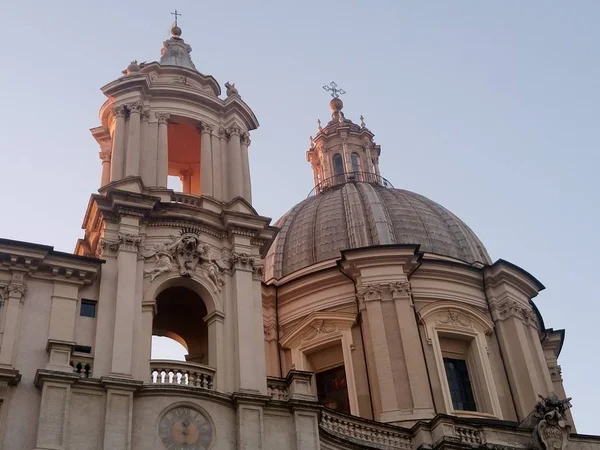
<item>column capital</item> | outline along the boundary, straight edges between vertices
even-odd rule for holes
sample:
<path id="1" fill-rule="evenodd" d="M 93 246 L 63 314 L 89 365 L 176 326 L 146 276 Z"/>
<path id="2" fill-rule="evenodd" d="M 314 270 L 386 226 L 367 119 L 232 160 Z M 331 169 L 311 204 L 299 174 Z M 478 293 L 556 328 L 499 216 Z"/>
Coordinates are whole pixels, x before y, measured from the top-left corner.
<path id="1" fill-rule="evenodd" d="M 127 106 L 125 105 L 121 105 L 117 106 L 113 106 L 112 111 L 113 115 L 118 118 L 119 117 L 126 117 L 127 113 Z"/>
<path id="2" fill-rule="evenodd" d="M 24 282 L 16 282 L 13 278 L 13 281 L 4 288 L 6 298 L 12 298 L 19 299 L 23 303 L 27 292 L 27 288 Z"/>
<path id="3" fill-rule="evenodd" d="M 233 124 L 225 130 L 227 134 L 229 137 L 234 136 L 241 136 L 242 131 L 240 127 L 236 124 L 235 123 Z"/>
<path id="4" fill-rule="evenodd" d="M 127 104 L 127 107 L 130 113 L 131 114 L 135 113 L 136 114 L 140 114 L 142 113 L 143 105 L 141 102 L 135 102 Z"/>
<path id="5" fill-rule="evenodd" d="M 244 131 L 241 135 L 241 144 L 246 146 L 247 148 L 251 143 L 250 137 L 248 132 Z"/>
<path id="6" fill-rule="evenodd" d="M 260 267 L 260 263 L 257 263 L 256 258 L 246 253 L 233 252 L 229 260 L 231 265 L 232 270 L 239 270 L 250 271 L 254 272 L 254 268 Z"/>
<path id="7" fill-rule="evenodd" d="M 99 152 L 99 157 L 103 163 L 107 162 L 111 162 L 111 159 L 112 153 L 110 149 L 106 149 L 108 150 L 103 150 Z"/>
<path id="8" fill-rule="evenodd" d="M 167 113 L 160 112 L 156 112 L 155 115 L 157 119 L 159 124 L 167 124 L 170 119 L 171 114 Z"/>
<path id="9" fill-rule="evenodd" d="M 212 132 L 214 128 L 214 126 L 205 122 L 200 122 L 197 127 L 198 132 L 201 134 L 212 134 Z"/>
<path id="10" fill-rule="evenodd" d="M 490 301 L 490 310 L 494 321 L 503 321 L 511 317 L 521 320 L 524 324 L 539 329 L 539 326 L 537 316 L 531 307 L 525 305 L 521 302 L 509 297 L 507 297 L 501 300 L 496 300 Z"/>
<path id="11" fill-rule="evenodd" d="M 396 281 L 398 282 L 393 282 L 389 284 L 389 289 L 392 295 L 392 299 L 410 298 L 411 294 L 411 286 L 409 281 Z"/>
<path id="12" fill-rule="evenodd" d="M 124 251 L 135 252 L 136 254 L 138 250 L 143 241 L 143 237 L 139 235 L 135 235 L 126 233 L 118 233 L 118 239 L 119 251 L 123 250 Z"/>

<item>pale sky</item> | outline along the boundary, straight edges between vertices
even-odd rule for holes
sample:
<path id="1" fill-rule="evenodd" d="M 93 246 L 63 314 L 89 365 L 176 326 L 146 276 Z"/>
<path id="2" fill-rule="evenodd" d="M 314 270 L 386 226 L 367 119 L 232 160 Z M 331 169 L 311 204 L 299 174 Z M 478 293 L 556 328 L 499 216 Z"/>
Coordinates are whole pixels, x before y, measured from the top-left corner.
<path id="1" fill-rule="evenodd" d="M 600 250 L 598 234 L 600 183 L 598 179 L 600 96 L 600 1 L 507 1 L 497 2 L 372 0 L 368 1 L 177 1 L 101 1 L 24 1 L 3 3 L 0 25 L 5 37 L 2 53 L 0 127 L 1 237 L 53 245 L 59 250 L 73 251 L 90 194 L 100 186 L 99 149 L 88 130 L 98 125 L 98 110 L 104 100 L 99 88 L 118 77 L 131 60 L 150 61 L 159 59 L 162 41 L 167 38 L 174 7 L 183 14 L 179 22 L 197 68 L 222 83 L 233 81 L 262 124 L 252 135 L 251 156 L 254 205 L 258 212 L 275 219 L 304 198 L 312 188 L 312 173 L 305 157 L 310 135 L 315 135 L 317 118 L 328 120 L 328 95 L 320 88 L 334 79 L 345 91 L 345 116 L 357 122 L 361 113 L 382 149 L 381 172 L 396 187 L 416 191 L 442 204 L 463 219 L 478 234 L 494 260 L 503 257 L 535 275 L 548 288 L 535 299 L 547 326 L 567 331 L 560 361 L 579 433 L 600 434 L 597 418 L 599 395 L 597 260 Z"/>

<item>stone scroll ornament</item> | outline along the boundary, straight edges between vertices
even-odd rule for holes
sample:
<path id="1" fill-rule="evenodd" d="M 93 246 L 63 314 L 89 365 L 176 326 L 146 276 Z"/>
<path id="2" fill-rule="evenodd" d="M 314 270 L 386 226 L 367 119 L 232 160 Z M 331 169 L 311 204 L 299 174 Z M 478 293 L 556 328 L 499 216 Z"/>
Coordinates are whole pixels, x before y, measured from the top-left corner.
<path id="1" fill-rule="evenodd" d="M 219 292 L 224 284 L 223 273 L 227 267 L 222 260 L 213 256 L 209 245 L 201 241 L 198 231 L 193 228 L 183 228 L 178 237 L 171 237 L 170 241 L 147 250 L 141 255 L 147 260 L 154 260 L 154 266 L 144 271 L 144 277 L 150 277 L 152 281 L 161 274 L 169 272 L 177 268 L 182 276 L 192 276 L 197 270 L 201 271 Z"/>
<path id="2" fill-rule="evenodd" d="M 566 427 L 566 411 L 572 406 L 570 402 L 571 398 L 560 400 L 556 393 L 551 393 L 548 397 L 538 396 L 540 399 L 536 405 L 535 410 L 525 419 L 521 425 L 528 428 L 533 428 L 533 436 L 536 447 L 542 450 L 565 450 L 567 443 L 568 433 Z"/>

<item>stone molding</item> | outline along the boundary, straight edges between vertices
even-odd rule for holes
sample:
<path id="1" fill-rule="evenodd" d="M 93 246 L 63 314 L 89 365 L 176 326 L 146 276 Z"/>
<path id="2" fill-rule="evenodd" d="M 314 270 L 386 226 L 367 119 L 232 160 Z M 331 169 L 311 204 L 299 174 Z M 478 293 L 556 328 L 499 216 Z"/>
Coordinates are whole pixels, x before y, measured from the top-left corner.
<path id="1" fill-rule="evenodd" d="M 285 333 L 280 340 L 280 344 L 285 348 L 291 348 L 317 339 L 323 337 L 330 337 L 328 335 L 340 335 L 342 331 L 350 330 L 356 321 L 356 314 L 352 313 L 326 312 L 313 312 L 292 329 Z"/>

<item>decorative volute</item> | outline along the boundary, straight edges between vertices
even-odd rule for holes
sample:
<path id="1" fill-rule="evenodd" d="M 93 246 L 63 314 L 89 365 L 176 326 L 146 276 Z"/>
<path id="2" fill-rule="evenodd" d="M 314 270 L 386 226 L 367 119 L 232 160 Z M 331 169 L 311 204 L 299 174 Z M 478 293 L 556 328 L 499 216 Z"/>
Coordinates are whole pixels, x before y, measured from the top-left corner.
<path id="1" fill-rule="evenodd" d="M 140 184 L 130 178 L 137 177 L 142 183 L 143 188 L 166 189 L 168 176 L 179 177 L 184 194 L 210 196 L 219 201 L 227 202 L 239 197 L 251 203 L 251 187 L 248 148 L 250 141 L 249 132 L 257 128 L 259 124 L 253 112 L 243 100 L 234 84 L 227 83 L 226 99 L 220 99 L 221 89 L 217 80 L 198 71 L 190 58 L 191 47 L 181 38 L 182 30 L 175 24 L 171 29 L 171 37 L 164 42 L 159 62 L 131 62 L 121 77 L 101 88 L 108 99 L 100 111 L 101 126 L 93 129 L 92 133 L 101 147 L 102 175 L 102 186 L 117 183 L 119 189 L 139 191 Z"/>
<path id="2" fill-rule="evenodd" d="M 346 92 L 338 88 L 336 83 L 333 82 L 329 85 L 323 87 L 330 92 L 333 98 L 330 102 L 331 114 L 331 119 L 324 128 L 318 120 L 318 127 L 316 136 L 310 138 L 310 147 L 307 153 L 307 159 L 311 164 L 314 173 L 315 193 L 319 193 L 333 186 L 348 182 L 354 182 L 361 181 L 380 184 L 388 183 L 379 175 L 379 165 L 380 146 L 373 141 L 374 134 L 367 128 L 362 115 L 360 126 L 346 118 L 342 110 L 344 105 L 339 95 Z"/>

